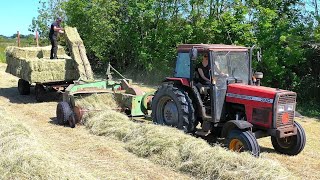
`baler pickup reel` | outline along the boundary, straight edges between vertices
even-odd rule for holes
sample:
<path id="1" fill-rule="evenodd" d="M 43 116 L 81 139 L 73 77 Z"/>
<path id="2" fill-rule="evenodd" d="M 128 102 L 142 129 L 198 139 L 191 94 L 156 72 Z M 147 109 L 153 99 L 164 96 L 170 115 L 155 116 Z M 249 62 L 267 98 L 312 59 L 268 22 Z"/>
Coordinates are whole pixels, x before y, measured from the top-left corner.
<path id="1" fill-rule="evenodd" d="M 151 110 L 151 103 L 154 93 L 146 93 L 139 88 L 132 86 L 132 81 L 124 77 L 109 64 L 107 72 L 107 80 L 98 81 L 92 82 L 84 82 L 80 80 L 68 86 L 63 95 L 63 101 L 58 103 L 57 108 L 57 118 L 58 124 L 62 124 L 61 125 L 69 123 L 70 127 L 75 127 L 75 123 L 81 123 L 83 118 L 86 113 L 94 111 L 115 110 L 122 112 L 131 117 L 135 117 L 144 116 L 148 115 L 148 110 Z M 96 99 L 100 103 L 94 104 L 97 102 L 89 102 L 83 106 L 79 106 L 76 101 L 87 98 L 90 96 L 97 96 Z M 118 81 L 113 81 L 110 70 L 111 68 L 123 78 Z M 117 105 L 116 107 L 107 105 L 111 102 L 115 101 Z"/>

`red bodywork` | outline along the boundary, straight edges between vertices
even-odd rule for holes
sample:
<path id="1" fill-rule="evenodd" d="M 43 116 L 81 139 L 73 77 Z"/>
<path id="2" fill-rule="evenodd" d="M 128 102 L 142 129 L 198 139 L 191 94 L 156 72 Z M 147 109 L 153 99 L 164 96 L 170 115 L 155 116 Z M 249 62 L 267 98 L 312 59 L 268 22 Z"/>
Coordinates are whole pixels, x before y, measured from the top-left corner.
<path id="1" fill-rule="evenodd" d="M 190 83 L 187 78 L 176 78 L 168 77 L 167 76 L 166 81 L 177 81 L 181 83 L 181 84 L 185 86 L 190 87 Z"/>
<path id="2" fill-rule="evenodd" d="M 241 84 L 230 84 L 228 86 L 226 98 L 226 102 L 239 104 L 243 104 L 245 108 L 245 112 L 247 117 L 247 121 L 253 124 L 267 128 L 272 128 L 272 118 L 273 106 L 276 93 L 286 91 L 284 90 L 260 86 L 247 85 Z"/>

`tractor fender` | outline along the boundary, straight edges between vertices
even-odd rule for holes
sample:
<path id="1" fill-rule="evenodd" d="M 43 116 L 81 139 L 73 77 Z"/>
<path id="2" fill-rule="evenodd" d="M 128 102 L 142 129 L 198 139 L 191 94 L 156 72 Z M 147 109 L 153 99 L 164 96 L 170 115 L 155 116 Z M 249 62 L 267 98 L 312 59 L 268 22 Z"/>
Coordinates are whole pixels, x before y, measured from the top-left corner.
<path id="1" fill-rule="evenodd" d="M 173 81 L 171 82 L 176 82 L 184 86 L 190 87 L 190 83 L 187 78 L 176 78 L 168 77 L 162 82 L 168 82 Z"/>
<path id="2" fill-rule="evenodd" d="M 234 129 L 238 129 L 242 130 L 251 129 L 253 125 L 247 121 L 239 120 L 231 120 L 224 124 L 221 134 L 221 137 L 225 138 L 226 137 L 227 137 L 229 132 Z"/>

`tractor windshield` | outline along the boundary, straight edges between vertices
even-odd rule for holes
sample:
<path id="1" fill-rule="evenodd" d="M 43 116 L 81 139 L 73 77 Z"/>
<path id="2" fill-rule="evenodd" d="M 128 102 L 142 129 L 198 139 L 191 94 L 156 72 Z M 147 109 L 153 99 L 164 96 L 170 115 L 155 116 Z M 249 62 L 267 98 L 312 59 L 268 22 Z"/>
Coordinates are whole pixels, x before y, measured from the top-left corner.
<path id="1" fill-rule="evenodd" d="M 249 78 L 249 59 L 248 52 L 239 52 L 226 51 L 222 52 L 213 52 L 214 59 L 214 63 L 213 63 L 215 67 L 214 70 L 214 75 L 217 75 L 221 77 L 228 78 L 234 78 L 238 80 L 242 80 L 243 84 L 248 84 Z"/>

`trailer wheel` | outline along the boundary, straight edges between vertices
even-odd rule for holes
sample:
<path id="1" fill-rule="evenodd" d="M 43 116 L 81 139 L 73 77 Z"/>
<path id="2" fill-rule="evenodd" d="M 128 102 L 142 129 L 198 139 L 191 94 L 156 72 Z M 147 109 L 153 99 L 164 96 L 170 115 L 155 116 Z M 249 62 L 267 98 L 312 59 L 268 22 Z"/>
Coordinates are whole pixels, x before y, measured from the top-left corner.
<path id="1" fill-rule="evenodd" d="M 247 151 L 251 153 L 253 155 L 257 157 L 259 156 L 260 152 L 260 148 L 258 144 L 257 140 L 254 136 L 251 131 L 242 131 L 237 129 L 235 130 L 231 130 L 226 140 L 226 144 L 229 149 L 233 151 L 239 152 L 243 152 Z"/>
<path id="2" fill-rule="evenodd" d="M 194 127 L 195 118 L 193 104 L 192 106 L 192 101 L 188 95 L 185 91 L 169 83 L 164 83 L 158 90 L 153 98 L 152 103 L 152 114 L 151 114 L 153 121 L 158 124 L 161 124 L 175 127 L 184 131 L 188 133 L 193 131 Z"/>
<path id="3" fill-rule="evenodd" d="M 29 82 L 22 79 L 19 79 L 18 82 L 18 90 L 20 95 L 29 95 L 30 93 L 30 84 Z"/>
<path id="4" fill-rule="evenodd" d="M 296 122 L 294 122 L 294 124 L 297 128 L 297 135 L 292 136 L 284 138 L 271 137 L 271 141 L 273 146 L 276 151 L 282 154 L 292 155 L 296 155 L 298 154 L 304 149 L 306 141 L 306 135 L 304 130 L 300 124 Z"/>
<path id="5" fill-rule="evenodd" d="M 46 91 L 43 85 L 41 84 L 36 84 L 35 87 L 35 98 L 37 102 L 43 102 L 45 97 L 45 93 Z"/>
<path id="6" fill-rule="evenodd" d="M 72 110 L 67 102 L 59 102 L 57 106 L 56 113 L 57 120 L 58 124 L 62 125 L 66 125 L 64 124 L 69 123 L 70 127 L 73 128 L 75 127 L 75 118 Z"/>

